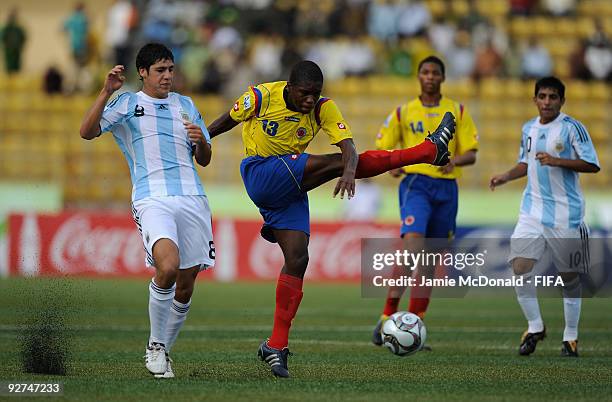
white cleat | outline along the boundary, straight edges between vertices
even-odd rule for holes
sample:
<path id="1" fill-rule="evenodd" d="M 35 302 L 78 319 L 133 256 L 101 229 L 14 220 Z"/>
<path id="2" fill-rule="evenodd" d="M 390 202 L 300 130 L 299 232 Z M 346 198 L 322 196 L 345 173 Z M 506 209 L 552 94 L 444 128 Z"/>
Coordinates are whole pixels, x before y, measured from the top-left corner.
<path id="1" fill-rule="evenodd" d="M 153 343 L 148 345 L 146 349 L 145 360 L 145 366 L 149 372 L 155 375 L 157 374 L 162 375 L 166 373 L 168 366 L 168 362 L 166 358 L 165 345 L 160 343 Z"/>
<path id="2" fill-rule="evenodd" d="M 169 356 L 166 355 L 167 363 L 167 368 L 164 374 L 154 374 L 154 378 L 159 379 L 170 379 L 175 377 L 174 373 L 171 366 L 172 360 Z"/>

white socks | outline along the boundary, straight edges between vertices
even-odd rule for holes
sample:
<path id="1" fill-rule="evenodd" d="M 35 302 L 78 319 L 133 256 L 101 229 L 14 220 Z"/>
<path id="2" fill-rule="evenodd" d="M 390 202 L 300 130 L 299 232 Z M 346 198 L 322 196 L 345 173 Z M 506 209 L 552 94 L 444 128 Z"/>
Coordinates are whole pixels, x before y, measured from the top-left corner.
<path id="1" fill-rule="evenodd" d="M 578 326 L 581 309 L 581 284 L 578 276 L 572 280 L 565 282 L 564 286 L 562 290 L 565 322 L 565 327 L 563 337 L 563 341 L 572 341 L 578 339 Z M 520 305 L 524 315 L 528 322 L 528 332 L 532 333 L 544 331 L 544 326 L 540 311 L 537 295 L 537 289 L 533 283 L 527 283 L 526 280 L 531 278 L 531 275 L 527 274 L 523 286 L 515 288 L 517 295 L 517 299 Z"/>
<path id="2" fill-rule="evenodd" d="M 191 304 L 191 299 L 185 304 L 181 303 L 176 300 L 173 300 L 170 310 L 169 315 L 166 326 L 166 332 L 165 341 L 166 350 L 169 354 L 171 348 L 175 342 L 177 338 L 179 332 L 184 323 Z"/>
<path id="3" fill-rule="evenodd" d="M 149 343 L 157 342 L 158 343 L 166 344 L 166 329 L 168 320 L 170 313 L 170 308 L 175 292 L 175 285 L 168 289 L 163 289 L 156 285 L 152 278 L 149 288 L 150 297 L 149 298 L 149 314 L 151 330 L 150 334 Z"/>
<path id="4" fill-rule="evenodd" d="M 563 341 L 572 341 L 578 339 L 578 326 L 581 309 L 581 285 L 578 275 L 574 279 L 565 283 L 562 291 L 563 295 L 563 299 L 565 323 L 565 327 L 563 337 Z"/>
<path id="5" fill-rule="evenodd" d="M 524 279 L 523 286 L 516 286 L 515 288 L 517 295 L 517 299 L 525 317 L 528 322 L 528 333 L 534 333 L 544 331 L 544 326 L 540 311 L 537 295 L 537 290 L 533 281 L 532 276 L 529 272 L 528 274 L 523 275 Z M 527 280 L 531 280 L 528 283 Z"/>

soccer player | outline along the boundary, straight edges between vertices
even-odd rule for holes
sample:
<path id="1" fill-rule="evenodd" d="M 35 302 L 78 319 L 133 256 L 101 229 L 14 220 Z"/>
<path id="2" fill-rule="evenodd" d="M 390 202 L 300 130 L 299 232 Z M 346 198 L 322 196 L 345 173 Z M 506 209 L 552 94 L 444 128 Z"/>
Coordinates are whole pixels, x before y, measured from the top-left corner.
<path id="1" fill-rule="evenodd" d="M 524 277 L 524 285 L 516 287 L 517 298 L 529 326 L 523 335 L 519 349 L 519 355 L 529 355 L 535 351 L 537 343 L 546 337 L 546 329 L 541 316 L 532 272 L 535 264 L 548 249 L 552 252 L 554 263 L 564 283 L 562 290 L 564 305 L 565 326 L 561 352 L 563 356 L 578 357 L 578 325 L 581 307 L 581 284 L 578 275 L 588 267 L 588 229 L 583 220 L 585 204 L 579 184 L 578 173 L 594 173 L 600 170 L 599 163 L 593 144 L 585 127 L 577 120 L 561 112 L 565 99 L 565 86 L 557 77 L 545 77 L 536 82 L 534 101 L 540 115 L 526 122 L 523 127 L 518 163 L 505 173 L 493 176 L 490 181 L 491 190 L 510 181 L 527 176 L 527 184 L 524 192 L 517 224 L 512 235 L 509 261 L 515 274 Z"/>
<path id="2" fill-rule="evenodd" d="M 449 150 L 454 156 L 445 166 L 437 167 L 426 164 L 413 165 L 391 171 L 392 176 L 397 177 L 405 176 L 399 185 L 399 200 L 401 223 L 400 234 L 407 250 L 415 253 L 425 249 L 425 238 L 453 239 L 455 233 L 458 204 L 458 192 L 456 180 L 461 174 L 460 167 L 475 164 L 478 147 L 477 131 L 472 118 L 464 105 L 441 95 L 441 86 L 445 79 L 445 65 L 438 57 L 428 56 L 418 64 L 418 78 L 421 90 L 420 96 L 394 109 L 388 116 L 377 135 L 376 143 L 377 149 L 394 149 L 399 143 L 402 148 L 412 146 L 423 140 L 429 131 L 435 128 L 447 111 L 453 113 L 457 119 L 456 136 L 449 144 Z M 392 314 L 398 311 L 398 306 L 405 287 L 391 287 L 389 291 L 382 314 L 373 332 L 372 342 L 379 346 L 383 344 L 381 333 L 382 324 Z M 416 286 L 411 289 L 409 311 L 423 318 L 429 303 L 431 287 Z M 416 267 L 415 273 L 417 277 L 432 275 L 433 267 Z"/>
<path id="3" fill-rule="evenodd" d="M 265 220 L 260 234 L 268 241 L 278 243 L 282 250 L 285 262 L 278 279 L 276 290 L 276 304 L 272 336 L 260 344 L 258 357 L 269 365 L 273 374 L 279 377 L 290 377 L 287 366 L 289 329 L 302 299 L 302 282 L 308 263 L 308 248 L 310 229 L 307 192 L 335 178 L 339 178 L 332 195 L 351 198 L 355 192 L 355 179 L 371 177 L 408 164 L 425 163 L 444 165 L 448 162 L 448 143 L 454 131 L 454 116 L 448 112 L 436 131 L 421 143 L 411 148 L 393 151 L 370 151 L 357 155 L 350 128 L 333 100 L 320 96 L 323 84 L 323 75 L 316 63 L 302 60 L 293 67 L 288 81 L 265 83 L 251 87 L 237 99 L 230 111 L 223 114 L 208 127 L 211 138 L 228 131 L 243 121 L 242 136 L 246 155 L 241 164 L 241 174 L 248 194 Z M 321 128 L 326 133 L 331 143 L 339 147 L 342 153 L 314 155 L 303 152 Z"/>
<path id="4" fill-rule="evenodd" d="M 146 265 L 155 267 L 155 275 L 149 285 L 149 302 L 150 336 L 146 349 L 145 366 L 156 378 L 174 378 L 169 353 L 189 312 L 195 280 L 200 271 L 214 265 L 214 247 L 211 225 L 211 215 L 206 195 L 194 166 L 193 157 L 200 166 L 207 166 L 211 158 L 210 138 L 200 114 L 190 98 L 171 91 L 174 72 L 174 56 L 168 48 L 160 44 L 147 44 L 140 49 L 136 58 L 136 67 L 142 83 L 142 90 L 136 93 L 125 92 L 107 104 L 113 93 L 121 88 L 125 80 L 123 66 L 117 65 L 107 74 L 103 88 L 84 118 L 80 130 L 81 137 L 88 140 L 96 138 L 103 132 L 112 131 L 114 138 L 127 160 L 133 185 L 132 194 L 132 210 L 134 219 L 142 237 L 146 254 Z"/>

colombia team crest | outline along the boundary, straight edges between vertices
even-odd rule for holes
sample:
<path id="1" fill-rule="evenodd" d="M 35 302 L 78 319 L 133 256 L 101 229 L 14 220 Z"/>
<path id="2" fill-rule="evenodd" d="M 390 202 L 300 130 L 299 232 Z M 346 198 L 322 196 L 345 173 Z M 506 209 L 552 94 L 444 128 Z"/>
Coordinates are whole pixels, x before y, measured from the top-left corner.
<path id="1" fill-rule="evenodd" d="M 306 128 L 302 127 L 300 127 L 296 132 L 296 137 L 300 139 L 306 136 L 307 132 Z"/>

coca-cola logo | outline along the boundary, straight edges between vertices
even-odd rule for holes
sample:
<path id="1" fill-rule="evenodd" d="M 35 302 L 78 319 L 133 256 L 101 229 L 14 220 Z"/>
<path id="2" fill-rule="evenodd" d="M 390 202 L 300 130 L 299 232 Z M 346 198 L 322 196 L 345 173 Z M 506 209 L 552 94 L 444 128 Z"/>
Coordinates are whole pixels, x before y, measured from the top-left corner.
<path id="1" fill-rule="evenodd" d="M 306 277 L 317 280 L 322 279 L 335 279 L 358 278 L 361 271 L 361 238 L 385 238 L 397 236 L 397 230 L 377 227 L 373 225 L 361 225 L 334 226 L 335 230 L 327 232 L 315 232 L 311 237 L 309 247 L 309 264 Z M 284 259 L 279 246 L 268 242 L 258 236 L 253 242 L 249 251 L 249 262 L 252 272 L 259 278 L 265 279 L 277 277 L 284 263 Z"/>
<path id="2" fill-rule="evenodd" d="M 144 257 L 142 241 L 134 229 L 115 227 L 92 226 L 89 216 L 83 215 L 74 215 L 60 225 L 51 240 L 49 253 L 52 265 L 59 271 L 65 273 L 74 273 L 88 271 L 93 271 L 97 273 L 112 273 L 125 270 L 134 273 L 142 272 Z"/>

